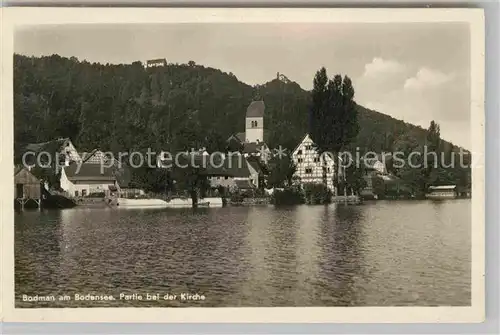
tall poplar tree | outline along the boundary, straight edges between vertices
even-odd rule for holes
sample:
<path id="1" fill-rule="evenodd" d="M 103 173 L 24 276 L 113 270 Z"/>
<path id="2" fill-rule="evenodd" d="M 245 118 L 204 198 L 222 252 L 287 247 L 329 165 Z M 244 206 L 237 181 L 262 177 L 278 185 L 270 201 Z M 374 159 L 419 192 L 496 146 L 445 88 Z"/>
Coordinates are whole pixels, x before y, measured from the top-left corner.
<path id="1" fill-rule="evenodd" d="M 326 70 L 323 66 L 316 74 L 314 80 L 314 85 L 312 93 L 312 104 L 310 112 L 310 135 L 316 146 L 317 150 L 320 154 L 327 152 L 331 153 L 335 162 L 333 181 L 337 188 L 338 182 L 340 161 L 339 154 L 357 135 L 359 131 L 356 104 L 354 100 L 354 90 L 351 79 L 346 76 L 342 77 L 339 73 L 329 80 L 327 74 Z M 326 182 L 326 175 L 324 172 L 324 182 Z"/>

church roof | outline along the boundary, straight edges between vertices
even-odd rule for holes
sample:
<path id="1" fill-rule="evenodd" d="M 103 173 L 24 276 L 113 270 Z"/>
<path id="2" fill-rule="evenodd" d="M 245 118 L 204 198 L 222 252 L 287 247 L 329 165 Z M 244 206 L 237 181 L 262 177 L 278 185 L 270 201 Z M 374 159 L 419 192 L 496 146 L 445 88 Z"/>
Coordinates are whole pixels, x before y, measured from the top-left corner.
<path id="1" fill-rule="evenodd" d="M 267 146 L 265 142 L 245 142 L 243 145 L 243 153 L 256 153 L 260 151 L 263 146 Z"/>
<path id="2" fill-rule="evenodd" d="M 262 117 L 264 116 L 265 106 L 264 102 L 262 101 L 252 101 L 248 107 L 247 110 L 246 117 Z"/>

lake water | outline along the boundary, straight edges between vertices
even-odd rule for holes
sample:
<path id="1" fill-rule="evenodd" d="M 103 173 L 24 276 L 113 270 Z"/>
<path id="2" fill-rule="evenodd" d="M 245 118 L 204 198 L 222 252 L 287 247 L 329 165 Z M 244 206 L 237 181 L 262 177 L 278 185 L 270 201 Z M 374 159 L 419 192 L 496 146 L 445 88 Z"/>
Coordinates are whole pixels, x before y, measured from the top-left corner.
<path id="1" fill-rule="evenodd" d="M 57 211 L 27 211 L 15 214 L 15 275 L 16 307 L 116 307 L 225 306 L 401 306 L 470 305 L 471 238 L 471 202 L 465 199 L 440 202 L 420 201 L 378 201 L 356 206 L 333 205 L 327 206 L 301 206 L 279 209 L 269 206 L 187 210 L 72 209 Z M 115 300 L 90 301 L 74 300 L 74 294 L 112 295 Z M 23 302 L 23 296 L 54 296 L 56 301 Z M 180 300 L 184 292 L 205 300 Z M 56 298 L 64 294 L 72 298 L 68 301 L 60 301 Z M 157 296 L 160 300 L 146 300 L 147 294 Z M 120 293 L 130 295 L 129 300 L 120 299 Z M 176 295 L 175 300 L 163 300 L 168 295 Z"/>

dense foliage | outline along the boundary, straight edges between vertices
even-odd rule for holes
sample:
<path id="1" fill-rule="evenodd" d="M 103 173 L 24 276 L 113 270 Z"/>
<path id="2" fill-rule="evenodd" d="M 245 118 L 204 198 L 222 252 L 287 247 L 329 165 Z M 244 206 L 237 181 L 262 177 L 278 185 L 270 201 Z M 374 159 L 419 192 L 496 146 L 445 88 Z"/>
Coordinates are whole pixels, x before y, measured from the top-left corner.
<path id="1" fill-rule="evenodd" d="M 304 192 L 305 200 L 307 204 L 327 204 L 331 203 L 332 193 L 330 189 L 324 184 L 305 183 L 303 189 L 304 187 Z"/>
<path id="2" fill-rule="evenodd" d="M 282 205 L 283 206 L 302 204 L 305 202 L 304 193 L 302 189 L 298 186 L 294 186 L 281 189 L 276 189 L 272 195 L 271 199 L 271 203 L 278 206 Z"/>

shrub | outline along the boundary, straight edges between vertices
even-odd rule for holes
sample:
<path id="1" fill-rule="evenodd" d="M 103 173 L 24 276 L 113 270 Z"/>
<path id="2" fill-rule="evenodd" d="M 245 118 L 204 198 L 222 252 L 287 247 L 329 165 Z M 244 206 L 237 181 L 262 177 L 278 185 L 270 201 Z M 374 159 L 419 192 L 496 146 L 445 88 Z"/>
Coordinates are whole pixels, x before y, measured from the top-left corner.
<path id="1" fill-rule="evenodd" d="M 86 197 L 93 198 L 103 198 L 105 197 L 105 193 L 103 192 L 93 192 L 89 193 Z"/>
<path id="2" fill-rule="evenodd" d="M 230 198 L 232 203 L 242 203 L 244 199 L 244 196 L 241 194 L 237 193 L 233 193 Z"/>
<path id="3" fill-rule="evenodd" d="M 311 204 L 327 204 L 331 203 L 332 192 L 328 188 L 325 184 L 309 183 L 304 185 L 304 190 L 306 203 Z"/>
<path id="4" fill-rule="evenodd" d="M 289 205 L 304 204 L 304 198 L 303 193 L 301 189 L 297 187 L 291 187 L 281 190 L 275 190 L 272 196 L 271 201 L 274 205 Z"/>

